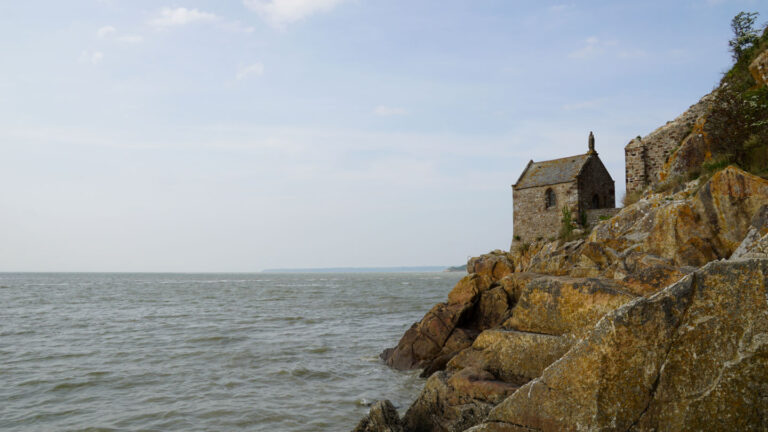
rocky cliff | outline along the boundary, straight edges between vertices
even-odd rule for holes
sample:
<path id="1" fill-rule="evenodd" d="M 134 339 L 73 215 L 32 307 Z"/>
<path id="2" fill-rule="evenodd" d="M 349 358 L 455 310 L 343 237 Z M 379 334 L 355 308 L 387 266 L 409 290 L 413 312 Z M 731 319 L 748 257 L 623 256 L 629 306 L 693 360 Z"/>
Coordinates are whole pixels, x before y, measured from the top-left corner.
<path id="1" fill-rule="evenodd" d="M 396 346 L 381 353 L 386 364 L 398 369 L 422 369 L 427 380 L 422 392 L 401 418 L 385 401 L 377 405 L 355 431 L 463 431 L 720 430 L 768 430 L 768 181 L 734 166 L 688 181 L 680 180 L 666 188 L 646 189 L 644 196 L 575 241 L 543 241 L 520 245 L 513 251 L 497 251 L 469 260 L 466 275 L 450 292 L 446 301 L 436 305 L 406 332 Z M 683 143 L 667 154 L 659 168 L 660 178 L 676 177 L 710 157 L 707 139 L 696 141 L 696 126 L 705 120 L 710 99 L 705 98 L 677 121 L 651 135 Z M 761 80 L 768 62 L 760 55 L 752 73 Z M 704 159 L 685 156 L 695 146 Z"/>
<path id="2" fill-rule="evenodd" d="M 390 430 L 417 431 L 457 431 L 588 430 L 699 430 L 711 414 L 717 416 L 717 423 L 706 423 L 713 430 L 768 430 L 768 359 L 768 254 L 768 181 L 729 166 L 701 184 L 697 180 L 666 192 L 647 196 L 595 227 L 586 238 L 568 242 L 539 242 L 508 252 L 497 251 L 468 261 L 468 275 L 454 287 L 445 303 L 438 304 L 408 330 L 396 347 L 381 354 L 388 364 L 399 369 L 423 368 L 428 379 L 422 393 Z"/>

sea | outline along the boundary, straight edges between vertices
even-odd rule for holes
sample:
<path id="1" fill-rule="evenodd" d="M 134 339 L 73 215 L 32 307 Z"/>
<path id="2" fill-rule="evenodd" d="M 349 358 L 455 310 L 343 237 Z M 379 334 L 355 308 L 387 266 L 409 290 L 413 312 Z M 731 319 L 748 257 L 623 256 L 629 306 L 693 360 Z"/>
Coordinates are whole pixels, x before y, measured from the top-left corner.
<path id="1" fill-rule="evenodd" d="M 373 402 L 387 398 L 403 410 L 416 398 L 424 382 L 415 371 L 403 372 L 389 369 L 378 356 L 384 348 L 395 346 L 403 333 L 435 303 L 443 301 L 462 273 L 434 273 L 206 274 L 0 274 L 0 431 L 351 431 Z"/>

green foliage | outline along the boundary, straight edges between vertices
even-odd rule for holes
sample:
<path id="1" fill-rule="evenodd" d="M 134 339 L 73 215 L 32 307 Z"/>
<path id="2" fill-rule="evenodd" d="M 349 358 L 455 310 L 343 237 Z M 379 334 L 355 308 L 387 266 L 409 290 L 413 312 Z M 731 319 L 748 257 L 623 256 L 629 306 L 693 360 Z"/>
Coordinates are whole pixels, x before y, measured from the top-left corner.
<path id="1" fill-rule="evenodd" d="M 515 235 L 514 238 L 515 241 L 520 241 L 521 239 L 522 238 L 518 235 Z"/>
<path id="2" fill-rule="evenodd" d="M 601 215 L 600 217 L 599 215 L 599 220 L 602 221 L 609 220 L 610 218 L 610 216 L 605 215 Z"/>
<path id="3" fill-rule="evenodd" d="M 728 155 L 722 155 L 717 158 L 702 164 L 702 170 L 707 174 L 711 174 L 721 170 L 732 164 L 732 158 Z"/>
<path id="4" fill-rule="evenodd" d="M 664 182 L 657 184 L 654 188 L 654 192 L 659 193 L 664 193 L 670 191 L 677 191 L 686 183 L 686 178 L 682 176 L 676 176 Z"/>
<path id="5" fill-rule="evenodd" d="M 631 192 L 625 192 L 625 193 L 622 199 L 622 203 L 624 207 L 626 207 L 635 203 L 641 198 L 642 198 L 643 194 L 641 191 L 635 191 Z"/>
<path id="6" fill-rule="evenodd" d="M 754 27 L 758 14 L 757 12 L 744 12 L 742 11 L 733 18 L 731 22 L 731 27 L 735 36 L 729 42 L 729 46 L 732 52 L 734 60 L 738 60 L 743 54 L 747 50 L 755 44 L 759 39 L 758 32 Z"/>
<path id="7" fill-rule="evenodd" d="M 562 209 L 561 227 L 560 234 L 560 239 L 567 241 L 572 240 L 574 227 L 573 226 L 573 219 L 571 211 L 566 205 Z"/>
<path id="8" fill-rule="evenodd" d="M 707 117 L 705 132 L 711 145 L 713 160 L 702 166 L 702 174 L 711 173 L 732 164 L 754 173 L 766 172 L 768 160 L 768 89 L 764 86 L 758 87 L 749 70 L 749 65 L 757 56 L 768 48 L 768 29 L 764 29 L 761 36 L 753 27 L 758 14 L 743 12 L 735 16 L 731 24 L 734 31 L 734 38 L 729 42 L 735 61 L 733 66 L 723 77 L 719 87 L 714 94 L 711 110 Z"/>
<path id="9" fill-rule="evenodd" d="M 523 254 L 529 250 L 530 246 L 531 245 L 527 242 L 523 242 L 525 243 L 520 243 L 517 247 L 518 252 L 522 254 Z"/>

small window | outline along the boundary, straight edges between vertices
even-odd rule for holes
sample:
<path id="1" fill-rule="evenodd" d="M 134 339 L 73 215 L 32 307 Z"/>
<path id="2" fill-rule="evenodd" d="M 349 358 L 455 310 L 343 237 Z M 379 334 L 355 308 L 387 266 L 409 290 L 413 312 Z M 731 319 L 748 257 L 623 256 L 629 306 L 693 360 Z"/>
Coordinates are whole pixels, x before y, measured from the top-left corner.
<path id="1" fill-rule="evenodd" d="M 595 194 L 592 199 L 592 207 L 593 209 L 597 209 L 600 208 L 600 202 L 599 195 L 597 194 Z"/>
<path id="2" fill-rule="evenodd" d="M 556 198 L 555 194 L 551 188 L 546 190 L 545 195 L 545 207 L 548 209 L 552 208 L 556 206 Z"/>

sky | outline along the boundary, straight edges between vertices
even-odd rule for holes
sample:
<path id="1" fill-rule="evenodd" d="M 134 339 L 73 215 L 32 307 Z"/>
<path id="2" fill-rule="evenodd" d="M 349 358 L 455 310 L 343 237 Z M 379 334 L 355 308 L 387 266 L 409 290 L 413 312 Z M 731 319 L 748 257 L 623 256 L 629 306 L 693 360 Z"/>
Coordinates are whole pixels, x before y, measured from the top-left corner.
<path id="1" fill-rule="evenodd" d="M 492 249 L 508 249 L 512 236 L 511 187 L 529 160 L 552 159 L 586 152 L 589 131 L 595 131 L 597 150 L 615 180 L 618 202 L 624 190 L 623 148 L 634 136 L 645 135 L 674 118 L 712 89 L 731 62 L 728 46 L 730 19 L 741 10 L 761 12 L 761 23 L 768 19 L 768 1 L 744 0 L 615 1 L 411 0 L 27 0 L 0 4 L 0 271 L 251 272 L 268 268 L 305 267 L 456 265 Z"/>

